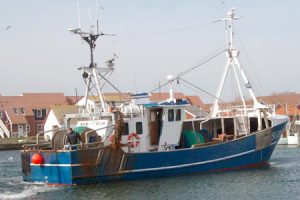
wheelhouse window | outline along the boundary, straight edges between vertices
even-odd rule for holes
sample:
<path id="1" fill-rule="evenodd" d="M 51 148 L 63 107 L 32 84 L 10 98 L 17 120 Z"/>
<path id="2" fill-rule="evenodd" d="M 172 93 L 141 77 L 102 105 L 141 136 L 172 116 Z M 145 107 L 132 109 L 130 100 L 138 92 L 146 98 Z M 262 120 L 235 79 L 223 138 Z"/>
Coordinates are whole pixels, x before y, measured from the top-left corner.
<path id="1" fill-rule="evenodd" d="M 181 109 L 177 109 L 176 112 L 176 121 L 180 121 L 181 119 Z"/>
<path id="2" fill-rule="evenodd" d="M 139 134 L 143 134 L 143 129 L 142 122 L 136 122 L 136 133 Z"/>
<path id="3" fill-rule="evenodd" d="M 128 135 L 129 133 L 129 127 L 128 123 L 124 123 L 123 126 L 123 135 Z"/>
<path id="4" fill-rule="evenodd" d="M 168 112 L 168 120 L 169 122 L 174 121 L 174 109 L 169 109 Z"/>

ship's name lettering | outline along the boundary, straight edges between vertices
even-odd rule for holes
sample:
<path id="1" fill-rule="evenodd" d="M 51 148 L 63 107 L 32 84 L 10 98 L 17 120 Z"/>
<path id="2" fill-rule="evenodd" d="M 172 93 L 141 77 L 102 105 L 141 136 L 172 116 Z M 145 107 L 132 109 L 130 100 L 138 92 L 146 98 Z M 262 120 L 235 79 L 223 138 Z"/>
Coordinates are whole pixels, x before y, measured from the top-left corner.
<path id="1" fill-rule="evenodd" d="M 272 134 L 272 142 L 273 142 L 278 139 L 280 138 L 281 134 L 282 133 L 278 130 L 279 131 L 274 131 Z"/>

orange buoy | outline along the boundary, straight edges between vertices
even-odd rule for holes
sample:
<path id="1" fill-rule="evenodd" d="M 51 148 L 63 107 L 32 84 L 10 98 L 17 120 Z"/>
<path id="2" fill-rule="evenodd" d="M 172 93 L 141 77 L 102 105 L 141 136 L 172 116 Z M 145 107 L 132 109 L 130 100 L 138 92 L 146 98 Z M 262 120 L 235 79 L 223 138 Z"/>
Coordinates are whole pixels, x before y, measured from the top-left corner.
<path id="1" fill-rule="evenodd" d="M 40 153 L 37 153 L 33 154 L 33 156 L 31 158 L 33 164 L 42 164 L 43 162 L 43 157 Z"/>

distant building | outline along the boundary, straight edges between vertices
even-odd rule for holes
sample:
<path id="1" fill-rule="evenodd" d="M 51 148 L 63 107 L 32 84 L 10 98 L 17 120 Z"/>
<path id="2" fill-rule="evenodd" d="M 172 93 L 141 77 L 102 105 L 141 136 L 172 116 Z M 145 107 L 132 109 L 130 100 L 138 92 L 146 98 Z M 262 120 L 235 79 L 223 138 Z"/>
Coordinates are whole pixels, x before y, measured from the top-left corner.
<path id="1" fill-rule="evenodd" d="M 290 117 L 290 121 L 292 122 L 296 120 L 300 120 L 300 95 L 299 93 L 285 92 L 287 93 L 283 93 L 275 94 L 268 96 L 264 96 L 258 97 L 258 100 L 266 104 L 271 104 L 275 105 L 275 110 L 277 114 L 286 115 Z"/>
<path id="2" fill-rule="evenodd" d="M 49 111 L 51 105 L 57 104 L 61 105 L 74 104 L 73 100 L 66 98 L 63 93 L 24 93 L 19 96 L 0 96 L 0 137 L 11 137 L 30 136 L 34 136 L 38 132 L 44 131 L 44 125 L 45 119 Z"/>
<path id="3" fill-rule="evenodd" d="M 57 128 L 61 128 L 64 123 L 64 118 L 66 114 L 74 114 L 78 113 L 78 109 L 76 105 L 51 105 L 50 107 L 50 111 L 46 119 L 45 120 L 44 130 L 45 132 L 45 139 L 47 140 L 51 140 L 53 135 L 53 131 L 51 130 L 55 130 Z M 76 127 L 74 126 L 78 123 L 77 122 L 76 120 L 71 120 L 70 123 L 71 127 Z"/>
<path id="4" fill-rule="evenodd" d="M 95 108 L 100 104 L 100 100 L 99 96 L 89 96 L 88 98 L 84 97 L 79 97 L 77 103 L 73 103 L 73 105 L 51 105 L 50 107 L 50 111 L 45 121 L 44 129 L 45 133 L 45 139 L 47 140 L 52 139 L 53 131 L 55 128 L 61 128 L 65 123 L 65 115 L 68 114 L 73 114 L 87 112 L 92 113 L 96 112 Z M 109 103 L 108 104 L 117 106 L 123 103 L 128 101 L 130 99 L 128 94 L 122 93 L 105 93 L 103 94 L 105 101 Z M 71 127 L 75 127 L 78 121 L 74 119 L 70 121 L 70 125 Z M 70 100 L 72 101 L 70 102 L 74 102 L 74 97 L 65 97 Z M 85 108 L 85 103 L 87 106 L 87 108 Z"/>
<path id="5" fill-rule="evenodd" d="M 258 99 L 266 104 L 272 104 L 274 105 L 276 114 L 279 114 L 289 116 L 290 124 L 290 129 L 294 129 L 295 122 L 300 120 L 300 94 L 298 93 L 290 92 L 287 92 L 283 93 L 275 94 L 268 96 L 263 96 L 258 98 Z M 287 137 L 287 132 L 284 132 L 283 137 Z"/>
<path id="6" fill-rule="evenodd" d="M 82 113 L 87 100 L 87 103 L 88 112 L 95 112 L 95 106 L 101 102 L 98 96 L 91 96 L 87 98 L 83 97 L 66 96 L 62 93 L 24 93 L 19 96 L 0 96 L 0 137 L 11 137 L 30 136 L 34 136 L 39 132 L 47 131 L 57 127 L 61 127 L 63 123 L 64 117 L 67 114 Z M 177 99 L 187 99 L 192 106 L 187 111 L 186 109 L 187 118 L 193 118 L 203 116 L 204 112 L 202 111 L 204 105 L 201 99 L 197 96 L 186 96 L 182 93 L 174 93 L 174 97 Z M 126 93 L 104 93 L 104 99 L 112 106 L 117 106 L 130 100 L 130 95 Z M 163 101 L 169 98 L 169 93 L 152 93 L 149 98 L 150 101 L 155 102 Z M 73 121 L 74 125 L 77 123 Z"/>
<path id="7" fill-rule="evenodd" d="M 100 105 L 100 100 L 99 96 L 89 96 L 87 100 L 86 97 L 82 97 L 78 102 L 77 105 L 79 109 L 79 112 L 84 109 L 88 111 L 89 112 L 94 112 L 95 107 L 97 107 L 97 105 Z M 127 102 L 130 100 L 130 96 L 126 93 L 104 93 L 103 96 L 104 100 L 110 105 L 115 106 L 117 106 L 125 102 Z M 85 102 L 87 106 L 87 108 L 83 108 L 85 107 Z"/>

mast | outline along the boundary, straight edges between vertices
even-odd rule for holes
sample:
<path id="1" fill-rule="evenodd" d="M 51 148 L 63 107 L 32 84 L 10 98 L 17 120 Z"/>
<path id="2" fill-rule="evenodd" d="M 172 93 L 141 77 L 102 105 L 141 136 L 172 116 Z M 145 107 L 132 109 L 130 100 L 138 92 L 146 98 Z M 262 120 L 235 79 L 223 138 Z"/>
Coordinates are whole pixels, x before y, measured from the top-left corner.
<path id="1" fill-rule="evenodd" d="M 227 49 L 226 53 L 227 61 L 226 66 L 224 71 L 217 91 L 215 100 L 212 109 L 211 116 L 216 118 L 219 114 L 219 104 L 218 106 L 220 96 L 223 89 L 224 83 L 228 73 L 230 66 L 233 70 L 234 74 L 237 84 L 239 92 L 243 104 L 245 115 L 246 113 L 246 105 L 241 86 L 240 81 L 239 82 L 237 71 L 239 71 L 241 75 L 245 85 L 254 103 L 254 108 L 258 108 L 260 105 L 257 100 L 252 89 L 251 85 L 244 72 L 240 65 L 240 63 L 238 59 L 239 52 L 234 46 L 234 40 L 233 21 L 238 19 L 242 17 L 236 17 L 235 14 L 235 8 L 233 8 L 227 12 L 227 17 L 223 19 L 217 20 L 220 21 L 224 21 L 226 26 L 226 35 Z"/>
<path id="2" fill-rule="evenodd" d="M 173 90 L 173 83 L 172 83 L 174 79 L 173 75 L 168 75 L 167 77 L 169 84 L 169 88 L 170 86 L 169 91 L 169 100 L 168 98 L 169 102 L 174 102 L 175 103 L 174 95 Z"/>
<path id="3" fill-rule="evenodd" d="M 100 102 L 102 110 L 106 112 L 107 110 L 106 102 L 104 100 L 99 81 L 98 77 L 100 73 L 106 73 L 113 70 L 112 68 L 98 68 L 96 63 L 94 61 L 94 51 L 96 46 L 96 42 L 100 35 L 101 36 L 105 34 L 99 34 L 97 31 L 96 35 L 92 30 L 93 26 L 91 26 L 91 31 L 89 32 L 85 32 L 78 28 L 73 29 L 69 29 L 72 33 L 77 34 L 89 45 L 90 51 L 90 65 L 87 67 L 80 67 L 79 69 L 84 71 L 83 74 L 83 78 L 87 79 L 87 83 L 85 95 L 86 100 L 85 101 L 85 107 L 87 110 L 87 102 L 89 95 L 91 91 L 91 85 L 94 80 L 95 83 L 97 92 L 100 99 Z"/>

